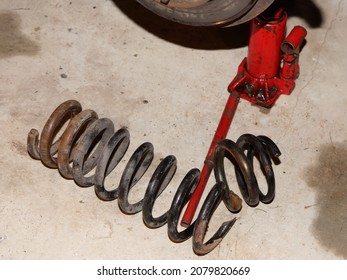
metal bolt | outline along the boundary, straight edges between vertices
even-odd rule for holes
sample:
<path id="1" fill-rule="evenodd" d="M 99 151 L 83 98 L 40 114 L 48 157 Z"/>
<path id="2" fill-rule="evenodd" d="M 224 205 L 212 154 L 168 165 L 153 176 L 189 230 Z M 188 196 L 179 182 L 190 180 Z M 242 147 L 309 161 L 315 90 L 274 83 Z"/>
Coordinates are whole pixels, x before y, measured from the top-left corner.
<path id="1" fill-rule="evenodd" d="M 244 89 L 246 93 L 250 98 L 254 92 L 255 89 L 253 84 L 246 83 L 244 86 Z"/>
<path id="2" fill-rule="evenodd" d="M 256 98 L 260 101 L 265 101 L 266 100 L 263 89 L 261 88 L 260 88 L 258 93 L 257 94 Z"/>

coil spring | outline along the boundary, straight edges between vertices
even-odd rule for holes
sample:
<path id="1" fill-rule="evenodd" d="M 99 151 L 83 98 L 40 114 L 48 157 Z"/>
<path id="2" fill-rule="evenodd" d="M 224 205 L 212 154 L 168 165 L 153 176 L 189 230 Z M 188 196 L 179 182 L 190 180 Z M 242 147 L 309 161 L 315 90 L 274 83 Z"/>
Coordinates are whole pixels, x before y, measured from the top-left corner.
<path id="1" fill-rule="evenodd" d="M 144 224 L 150 228 L 158 228 L 168 223 L 168 236 L 174 242 L 182 242 L 193 236 L 193 249 L 196 254 L 201 255 L 207 254 L 217 246 L 235 223 L 236 218 L 223 223 L 212 237 L 206 243 L 204 241 L 211 216 L 222 200 L 231 212 L 238 212 L 241 208 L 241 199 L 229 189 L 224 168 L 224 157 L 229 158 L 235 165 L 236 177 L 243 197 L 247 204 L 254 206 L 260 201 L 267 203 L 274 199 L 275 183 L 270 156 L 277 159 L 280 154 L 279 150 L 271 140 L 264 136 L 256 137 L 247 133 L 240 137 L 236 143 L 230 140 L 223 140 L 217 145 L 215 153 L 214 171 L 217 182 L 211 189 L 206 198 L 195 221 L 188 228 L 178 232 L 178 222 L 180 215 L 195 189 L 200 179 L 200 171 L 192 168 L 184 177 L 175 194 L 170 207 L 165 213 L 158 217 L 153 217 L 152 212 L 155 201 L 168 185 L 173 177 L 177 167 L 177 162 L 175 157 L 171 155 L 164 158 L 156 168 L 150 180 L 143 199 L 135 203 L 129 203 L 128 194 L 146 172 L 154 157 L 153 145 L 147 142 L 138 147 L 127 163 L 120 180 L 118 188 L 108 191 L 105 187 L 105 179 L 114 169 L 124 156 L 130 144 L 130 137 L 127 129 L 122 128 L 115 132 L 113 121 L 106 118 L 98 118 L 98 114 L 91 110 L 82 110 L 80 103 L 74 100 L 69 100 L 58 106 L 49 118 L 44 127 L 40 136 L 37 130 L 33 129 L 29 132 L 27 146 L 28 152 L 34 159 L 41 160 L 44 165 L 50 168 L 57 168 L 62 176 L 68 179 L 73 179 L 80 187 L 87 187 L 94 186 L 97 197 L 106 201 L 118 199 L 118 205 L 125 214 L 135 214 L 142 211 Z M 260 190 L 253 171 L 253 159 L 255 155 L 258 159 L 266 176 L 268 187 L 268 192 L 265 196 Z M 58 139 L 54 141 L 65 122 L 69 122 L 66 128 Z M 87 176 L 94 168 L 95 172 L 92 176 Z M 243 152 L 248 149 L 247 157 Z"/>

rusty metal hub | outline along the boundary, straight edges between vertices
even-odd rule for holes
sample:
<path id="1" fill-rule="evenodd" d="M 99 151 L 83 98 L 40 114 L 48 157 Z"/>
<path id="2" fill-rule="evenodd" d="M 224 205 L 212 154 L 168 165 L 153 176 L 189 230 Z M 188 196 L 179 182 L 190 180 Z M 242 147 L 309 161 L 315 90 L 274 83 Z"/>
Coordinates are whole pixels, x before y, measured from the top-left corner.
<path id="1" fill-rule="evenodd" d="M 275 0 L 136 0 L 148 9 L 157 14 L 172 21 L 175 21 L 183 24 L 197 26 L 211 26 L 216 25 L 227 26 L 231 26 L 240 24 L 250 20 L 257 16 L 271 5 Z"/>

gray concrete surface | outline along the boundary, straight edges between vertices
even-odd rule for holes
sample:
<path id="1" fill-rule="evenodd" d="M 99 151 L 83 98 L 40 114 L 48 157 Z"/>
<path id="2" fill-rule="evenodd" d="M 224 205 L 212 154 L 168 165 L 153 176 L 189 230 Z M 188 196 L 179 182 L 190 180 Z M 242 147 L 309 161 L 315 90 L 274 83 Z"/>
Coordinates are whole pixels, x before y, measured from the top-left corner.
<path id="1" fill-rule="evenodd" d="M 227 138 L 235 140 L 243 133 L 262 134 L 270 136 L 282 150 L 281 164 L 275 167 L 277 190 L 273 203 L 252 208 L 244 205 L 233 228 L 218 248 L 207 256 L 199 257 L 192 252 L 190 240 L 179 245 L 168 240 L 166 226 L 155 230 L 144 227 L 141 214 L 129 216 L 122 214 L 115 201 L 106 203 L 97 199 L 92 188 L 87 189 L 79 188 L 73 181 L 63 179 L 56 170 L 47 168 L 29 156 L 26 149 L 26 138 L 31 127 L 41 130 L 52 110 L 67 99 L 76 99 L 86 108 L 94 109 L 101 117 L 109 117 L 117 127 L 127 126 L 131 133 L 130 153 L 143 142 L 151 141 L 155 148 L 155 166 L 165 155 L 174 154 L 178 160 L 177 173 L 165 196 L 159 200 L 155 210 L 159 213 L 170 203 L 171 196 L 186 172 L 193 167 L 201 168 L 203 161 L 228 95 L 226 87 L 236 73 L 237 67 L 247 52 L 248 24 L 231 29 L 200 29 L 182 26 L 157 18 L 131 0 L 93 0 L 47 1 L 1 0 L 0 5 L 0 107 L 1 148 L 0 167 L 1 172 L 0 195 L 0 259 L 347 259 L 347 145 L 346 141 L 347 81 L 346 31 L 347 19 L 347 0 L 322 0 L 288 1 L 296 5 L 289 7 L 288 30 L 298 23 L 305 26 L 309 33 L 301 57 L 301 75 L 291 96 L 281 96 L 272 110 L 263 110 L 242 100 Z M 214 217 L 210 228 L 212 232 L 222 221 L 234 217 L 221 205 Z M 109 187 L 117 185 L 122 168 L 118 168 L 108 180 Z M 139 196 L 147 184 L 147 176 L 137 187 Z"/>

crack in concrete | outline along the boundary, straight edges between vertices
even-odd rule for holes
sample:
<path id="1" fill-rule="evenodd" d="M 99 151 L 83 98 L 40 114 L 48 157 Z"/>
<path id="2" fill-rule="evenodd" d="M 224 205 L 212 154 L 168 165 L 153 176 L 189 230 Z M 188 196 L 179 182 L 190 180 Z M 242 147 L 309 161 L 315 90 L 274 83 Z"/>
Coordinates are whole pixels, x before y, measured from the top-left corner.
<path id="1" fill-rule="evenodd" d="M 337 11 L 336 11 L 334 16 L 330 22 L 330 23 L 324 35 L 323 40 L 318 51 L 318 54 L 316 59 L 313 65 L 313 67 L 311 71 L 311 75 L 309 80 L 302 86 L 298 93 L 297 97 L 297 101 L 293 111 L 295 111 L 296 108 L 298 103 L 299 98 L 301 94 L 309 85 L 313 80 L 315 76 L 314 73 L 316 72 L 321 56 L 322 52 L 327 41 L 327 38 L 334 25 L 336 21 L 338 16 L 341 9 L 341 5 L 343 0 L 340 0 L 337 6 Z"/>
<path id="2" fill-rule="evenodd" d="M 322 42 L 319 47 L 318 52 L 311 71 L 309 80 L 299 89 L 297 94 L 296 95 L 296 101 L 290 117 L 290 122 L 288 123 L 292 123 L 292 121 L 296 112 L 302 92 L 311 84 L 315 77 L 315 73 L 318 67 L 319 62 L 324 48 L 328 40 L 327 41 L 328 36 L 334 25 L 337 19 L 341 9 L 342 1 L 344 0 L 340 0 L 338 4 L 337 5 L 337 9 L 324 34 Z M 279 139 L 278 141 L 280 141 L 287 135 L 288 131 L 287 127 L 286 129 L 283 133 L 283 134 Z"/>

